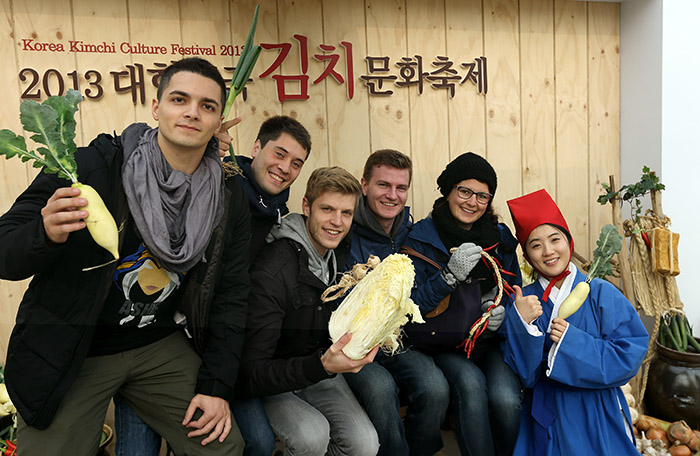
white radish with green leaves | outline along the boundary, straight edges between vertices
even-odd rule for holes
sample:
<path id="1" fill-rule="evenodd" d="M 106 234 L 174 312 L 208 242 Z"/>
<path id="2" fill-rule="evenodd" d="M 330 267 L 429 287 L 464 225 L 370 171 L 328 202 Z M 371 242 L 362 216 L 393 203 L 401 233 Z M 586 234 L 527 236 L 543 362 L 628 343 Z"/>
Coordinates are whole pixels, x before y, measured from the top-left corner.
<path id="1" fill-rule="evenodd" d="M 8 158 L 17 156 L 24 162 L 33 161 L 33 167 L 42 168 L 47 173 L 53 173 L 71 181 L 73 187 L 80 189 L 80 197 L 85 199 L 89 203 L 77 209 L 88 211 L 88 217 L 84 220 L 89 231 L 96 243 L 110 252 L 115 260 L 119 258 L 118 247 L 118 231 L 115 221 L 99 195 L 93 188 L 78 181 L 77 168 L 74 155 L 77 148 L 74 141 L 76 124 L 74 117 L 83 98 L 79 92 L 71 89 L 64 96 L 51 96 L 41 104 L 30 100 L 22 101 L 20 108 L 20 119 L 25 131 L 34 133 L 30 138 L 41 146 L 35 151 L 28 150 L 24 137 L 6 129 L 0 131 L 0 154 Z"/>
<path id="2" fill-rule="evenodd" d="M 562 303 L 559 308 L 557 317 L 565 319 L 574 314 L 581 306 L 585 301 L 590 291 L 590 282 L 594 277 L 603 278 L 613 273 L 612 266 L 609 261 L 613 256 L 621 251 L 622 245 L 622 238 L 615 227 L 609 224 L 602 227 L 599 239 L 597 241 L 597 247 L 594 251 L 592 264 L 588 272 L 586 280 L 580 283 L 576 286 Z"/>

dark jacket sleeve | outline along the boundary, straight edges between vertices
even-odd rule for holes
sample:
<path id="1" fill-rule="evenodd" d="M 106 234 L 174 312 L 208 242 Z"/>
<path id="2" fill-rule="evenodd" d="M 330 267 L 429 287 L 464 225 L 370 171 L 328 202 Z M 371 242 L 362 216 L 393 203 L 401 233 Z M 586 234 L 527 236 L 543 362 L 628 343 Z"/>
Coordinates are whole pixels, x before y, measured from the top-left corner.
<path id="1" fill-rule="evenodd" d="M 8 212 L 0 218 L 0 279 L 13 280 L 22 280 L 34 275 L 52 270 L 69 264 L 77 268 L 97 265 L 105 262 L 112 256 L 94 242 L 90 236 L 87 229 L 79 230 L 70 234 L 66 243 L 54 244 L 47 238 L 40 212 L 58 188 L 70 187 L 71 182 L 55 174 L 47 173 L 42 169 L 30 185 L 16 200 Z M 116 182 L 112 182 L 111 166 L 115 161 L 119 148 L 110 135 L 101 134 L 89 146 L 78 148 L 75 154 L 78 175 L 82 183 L 91 185 L 100 195 L 115 219 L 116 203 L 109 198 L 118 194 Z"/>
<path id="2" fill-rule="evenodd" d="M 319 349 L 309 355 L 284 358 L 276 356 L 286 313 L 293 308 L 290 297 L 297 269 L 297 258 L 285 248 L 275 249 L 269 248 L 262 251 L 269 254 L 259 257 L 251 274 L 251 293 L 240 386 L 246 396 L 267 396 L 295 390 L 302 389 L 332 376 L 326 372 L 320 360 L 323 350 Z M 284 245 L 284 241 L 279 241 L 272 246 Z"/>
<path id="3" fill-rule="evenodd" d="M 50 267 L 61 255 L 65 249 L 65 244 L 59 245 L 52 243 L 46 236 L 41 215 L 41 210 L 49 199 L 58 188 L 70 186 L 70 182 L 53 174 L 47 174 L 41 171 L 31 184 L 17 199 L 7 213 L 0 217 L 0 279 L 11 280 L 23 280 Z"/>
<path id="4" fill-rule="evenodd" d="M 206 346 L 202 354 L 202 364 L 200 368 L 196 389 L 197 393 L 225 398 L 230 401 L 234 399 L 234 386 L 239 370 L 246 319 L 248 297 L 250 288 L 249 271 L 250 215 L 248 205 L 241 189 L 235 185 L 223 250 L 221 254 L 221 264 L 214 287 L 214 292 L 207 317 Z"/>
<path id="5" fill-rule="evenodd" d="M 502 266 L 504 270 L 508 271 L 513 275 L 504 275 L 504 279 L 512 286 L 517 285 L 522 287 L 522 277 L 519 265 L 519 262 L 516 251 L 518 244 L 507 225 L 501 223 L 499 226 L 499 232 L 501 240 L 501 246 L 499 247 L 502 258 Z"/>

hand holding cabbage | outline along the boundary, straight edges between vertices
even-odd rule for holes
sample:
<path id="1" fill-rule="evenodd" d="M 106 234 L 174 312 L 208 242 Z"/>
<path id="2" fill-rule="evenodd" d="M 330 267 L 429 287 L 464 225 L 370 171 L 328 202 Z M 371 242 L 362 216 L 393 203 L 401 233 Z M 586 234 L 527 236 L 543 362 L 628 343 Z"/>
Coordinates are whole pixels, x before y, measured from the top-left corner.
<path id="1" fill-rule="evenodd" d="M 346 333 L 352 333 L 351 341 L 341 349 L 350 359 L 356 360 L 364 358 L 377 344 L 386 351 L 393 354 L 400 346 L 400 337 L 401 327 L 409 321 L 408 315 L 414 323 L 424 323 L 417 305 L 410 299 L 410 295 L 415 276 L 413 265 L 409 257 L 402 254 L 392 254 L 387 257 L 358 282 L 339 307 L 331 316 L 329 324 L 329 332 L 334 344 Z"/>

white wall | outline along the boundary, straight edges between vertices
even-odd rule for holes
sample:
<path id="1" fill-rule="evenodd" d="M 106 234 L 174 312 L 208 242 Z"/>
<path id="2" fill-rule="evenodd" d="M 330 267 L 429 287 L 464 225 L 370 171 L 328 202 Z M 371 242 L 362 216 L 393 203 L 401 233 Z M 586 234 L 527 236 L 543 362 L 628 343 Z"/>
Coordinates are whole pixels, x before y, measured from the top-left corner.
<path id="1" fill-rule="evenodd" d="M 698 32 L 700 12 L 700 2 L 696 0 L 629 0 L 621 3 L 621 180 L 623 184 L 637 181 L 645 164 L 658 172 L 667 189 L 662 193 L 664 213 L 672 219 L 672 230 L 681 234 L 679 256 L 681 273 L 677 278 L 681 299 L 696 336 L 700 336 L 700 289 L 691 285 L 700 275 L 700 244 L 698 237 L 700 217 L 694 200 L 700 199 L 700 92 L 697 82 L 700 71 L 700 36 Z"/>
<path id="2" fill-rule="evenodd" d="M 697 203 L 700 199 L 700 93 L 698 85 L 700 74 L 700 41 L 699 29 L 700 3 L 696 0 L 665 0 L 663 4 L 663 35 L 662 130 L 662 178 L 667 187 L 663 198 L 664 211 L 672 219 L 672 229 L 681 234 L 679 253 L 681 274 L 678 278 L 679 291 L 695 335 L 700 335 L 700 289 L 692 285 L 700 276 L 700 240 L 698 234 L 700 227 L 700 216 Z"/>
<path id="3" fill-rule="evenodd" d="M 620 26 L 620 77 L 621 115 L 620 124 L 621 136 L 620 140 L 621 174 L 621 181 L 617 186 L 639 181 L 642 168 L 645 164 L 662 175 L 663 171 L 661 154 L 662 112 L 661 96 L 662 76 L 662 0 L 635 0 L 621 3 Z M 629 205 L 625 204 L 623 217 L 629 218 Z"/>

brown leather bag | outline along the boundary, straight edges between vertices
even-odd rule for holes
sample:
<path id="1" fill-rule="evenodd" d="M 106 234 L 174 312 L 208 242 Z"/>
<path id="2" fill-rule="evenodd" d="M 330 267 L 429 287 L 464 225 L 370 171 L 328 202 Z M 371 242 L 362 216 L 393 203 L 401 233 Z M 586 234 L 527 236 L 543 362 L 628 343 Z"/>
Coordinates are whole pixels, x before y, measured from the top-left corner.
<path id="1" fill-rule="evenodd" d="M 400 249 L 400 253 L 420 258 L 425 261 L 437 268 L 439 270 L 444 269 L 438 263 L 422 254 L 411 247 L 404 246 Z M 424 315 L 425 318 L 433 318 L 438 316 L 445 312 L 448 309 L 451 295 L 447 295 L 446 297 L 442 299 L 436 308 Z"/>

